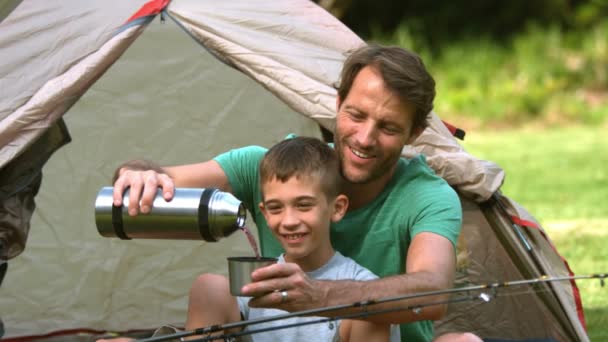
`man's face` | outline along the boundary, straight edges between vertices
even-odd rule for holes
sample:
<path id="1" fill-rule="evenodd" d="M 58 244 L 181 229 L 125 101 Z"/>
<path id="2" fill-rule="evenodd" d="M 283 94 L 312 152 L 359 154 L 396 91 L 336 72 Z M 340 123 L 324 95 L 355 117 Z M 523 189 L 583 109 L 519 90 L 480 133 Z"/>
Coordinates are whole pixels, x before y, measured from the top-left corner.
<path id="1" fill-rule="evenodd" d="M 309 265 L 314 269 L 323 265 L 333 253 L 329 236 L 330 223 L 334 216 L 334 202 L 329 203 L 325 194 L 322 190 L 320 182 L 314 176 L 304 177 L 293 176 L 284 183 L 279 180 L 275 179 L 262 185 L 264 201 L 259 205 L 271 230 L 284 249 L 286 262 L 296 262 L 303 266 Z"/>
<path id="2" fill-rule="evenodd" d="M 387 88 L 379 72 L 374 67 L 368 66 L 360 71 L 356 77 L 349 93 L 345 99 L 338 99 L 337 104 L 335 147 L 340 158 L 342 175 L 351 183 L 367 184 L 375 181 L 386 182 L 391 178 L 402 149 L 405 144 L 411 142 L 415 137 L 412 133 L 412 125 L 415 108 L 409 104 L 402 102 L 400 98 Z"/>

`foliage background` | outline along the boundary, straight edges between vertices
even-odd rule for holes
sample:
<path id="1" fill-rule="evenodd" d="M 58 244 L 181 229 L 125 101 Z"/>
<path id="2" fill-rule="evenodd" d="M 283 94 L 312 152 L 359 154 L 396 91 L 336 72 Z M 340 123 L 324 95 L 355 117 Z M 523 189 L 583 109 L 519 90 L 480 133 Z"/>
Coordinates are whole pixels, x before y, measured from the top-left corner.
<path id="1" fill-rule="evenodd" d="M 608 112 L 608 0 L 553 0 L 490 2 L 481 0 L 429 1 L 420 0 L 390 1 L 335 0 L 322 2 L 355 32 L 367 40 L 406 47 L 421 55 L 437 82 L 438 96 L 435 109 L 444 118 L 465 127 L 496 126 L 520 127 L 524 125 L 555 125 L 574 124 L 597 125 L 605 122 Z"/>

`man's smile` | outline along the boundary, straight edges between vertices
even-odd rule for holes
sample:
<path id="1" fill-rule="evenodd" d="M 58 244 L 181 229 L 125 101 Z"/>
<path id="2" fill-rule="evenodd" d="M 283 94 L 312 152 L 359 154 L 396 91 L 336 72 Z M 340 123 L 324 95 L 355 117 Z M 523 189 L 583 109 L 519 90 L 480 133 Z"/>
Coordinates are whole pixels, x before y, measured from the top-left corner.
<path id="1" fill-rule="evenodd" d="M 352 153 L 356 156 L 363 159 L 370 159 L 375 157 L 376 156 L 370 153 L 366 153 L 362 151 L 356 149 L 352 147 L 349 147 Z"/>

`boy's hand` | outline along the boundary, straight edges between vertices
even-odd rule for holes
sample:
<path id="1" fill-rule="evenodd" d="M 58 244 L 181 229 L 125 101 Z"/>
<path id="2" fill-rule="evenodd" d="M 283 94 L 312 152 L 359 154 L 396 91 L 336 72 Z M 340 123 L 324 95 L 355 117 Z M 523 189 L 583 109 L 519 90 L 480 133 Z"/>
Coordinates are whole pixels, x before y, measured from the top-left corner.
<path id="1" fill-rule="evenodd" d="M 275 264 L 262 268 L 258 269 L 252 273 L 252 278 L 254 282 L 246 285 L 242 289 L 243 295 L 253 297 L 249 303 L 250 307 L 257 307 L 274 308 L 292 312 L 322 307 L 327 306 L 327 295 L 328 291 L 323 281 L 319 281 L 313 280 L 306 275 L 297 264 L 291 263 L 286 263 L 282 264 Z"/>

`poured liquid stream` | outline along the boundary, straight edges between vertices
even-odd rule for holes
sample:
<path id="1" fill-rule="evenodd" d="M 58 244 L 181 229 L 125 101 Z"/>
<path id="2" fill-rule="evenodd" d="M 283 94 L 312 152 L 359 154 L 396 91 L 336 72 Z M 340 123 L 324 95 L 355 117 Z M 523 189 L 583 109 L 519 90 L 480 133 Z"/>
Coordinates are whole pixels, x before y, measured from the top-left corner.
<path id="1" fill-rule="evenodd" d="M 261 257 L 257 243 L 255 238 L 251 232 L 247 227 L 243 226 L 241 229 L 246 235 L 249 242 L 255 254 L 256 258 L 260 259 Z"/>

